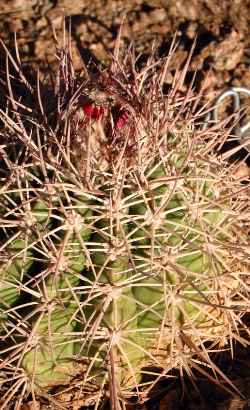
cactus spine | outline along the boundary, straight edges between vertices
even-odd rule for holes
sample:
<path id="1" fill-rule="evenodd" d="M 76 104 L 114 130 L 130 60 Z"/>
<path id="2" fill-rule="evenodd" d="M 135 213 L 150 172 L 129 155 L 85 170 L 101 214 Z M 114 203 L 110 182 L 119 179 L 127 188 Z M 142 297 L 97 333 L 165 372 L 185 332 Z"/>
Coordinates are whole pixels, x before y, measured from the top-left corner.
<path id="1" fill-rule="evenodd" d="M 52 91 L 53 116 L 47 111 L 41 84 L 37 89 L 38 101 L 31 86 L 21 77 L 23 86 L 35 105 L 31 115 L 24 102 L 19 108 L 17 91 L 12 89 L 12 112 L 1 110 L 2 129 L 1 190 L 1 245 L 4 255 L 0 278 L 2 354 L 1 371 L 8 376 L 3 384 L 3 405 L 10 406 L 15 394 L 19 403 L 25 400 L 31 391 L 33 397 L 59 395 L 57 388 L 63 385 L 70 389 L 77 382 L 79 396 L 91 388 L 100 389 L 99 399 L 108 387 L 114 404 L 137 393 L 139 398 L 147 397 L 157 378 L 165 377 L 174 368 L 186 370 L 208 366 L 217 372 L 209 356 L 210 347 L 222 347 L 237 338 L 243 327 L 242 317 L 249 306 L 246 281 L 249 274 L 249 241 L 246 222 L 249 217 L 248 187 L 234 177 L 233 171 L 237 164 L 230 167 L 217 156 L 216 148 L 223 137 L 218 131 L 213 134 L 196 128 L 195 123 L 204 114 L 191 111 L 193 95 L 180 96 L 176 90 L 182 86 L 183 74 L 166 96 L 162 90 L 165 72 L 171 53 L 166 60 L 162 70 L 150 62 L 138 72 L 131 54 L 121 63 L 114 59 L 108 71 L 100 73 L 99 77 L 84 81 L 75 74 L 69 56 L 63 48 L 56 90 Z M 95 94 L 88 92 L 95 87 Z"/>

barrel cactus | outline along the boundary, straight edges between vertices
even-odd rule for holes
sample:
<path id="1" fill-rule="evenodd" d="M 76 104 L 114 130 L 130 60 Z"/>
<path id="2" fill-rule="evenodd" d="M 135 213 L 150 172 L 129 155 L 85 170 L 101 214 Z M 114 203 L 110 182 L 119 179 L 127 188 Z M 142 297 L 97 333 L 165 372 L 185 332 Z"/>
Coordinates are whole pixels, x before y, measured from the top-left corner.
<path id="1" fill-rule="evenodd" d="M 58 50 L 59 67 L 56 81 L 50 83 L 46 78 L 34 84 L 25 77 L 21 67 L 6 50 L 8 60 L 12 63 L 15 79 L 6 71 L 5 108 L 1 107 L 1 202 L 1 232 L 0 311 L 2 408 L 16 408 L 26 401 L 43 399 L 60 406 L 64 400 L 64 392 L 75 392 L 71 402 L 87 403 L 90 395 L 97 407 L 108 393 L 114 409 L 133 396 L 142 402 L 148 398 L 157 381 L 170 375 L 173 368 L 189 374 L 193 369 L 219 377 L 230 383 L 213 363 L 209 353 L 214 349 L 233 348 L 234 340 L 243 340 L 239 335 L 244 326 L 242 317 L 249 308 L 248 290 L 249 270 L 249 186 L 234 174 L 238 164 L 230 165 L 217 153 L 226 131 L 215 127 L 204 129 L 198 125 L 205 118 L 201 103 L 190 90 L 185 94 L 181 93 L 186 67 L 175 75 L 175 83 L 164 93 L 164 81 L 172 53 L 164 60 L 150 60 L 140 69 L 130 51 L 120 59 L 117 45 L 110 66 L 96 75 L 89 73 L 86 79 L 74 71 L 67 45 Z"/>

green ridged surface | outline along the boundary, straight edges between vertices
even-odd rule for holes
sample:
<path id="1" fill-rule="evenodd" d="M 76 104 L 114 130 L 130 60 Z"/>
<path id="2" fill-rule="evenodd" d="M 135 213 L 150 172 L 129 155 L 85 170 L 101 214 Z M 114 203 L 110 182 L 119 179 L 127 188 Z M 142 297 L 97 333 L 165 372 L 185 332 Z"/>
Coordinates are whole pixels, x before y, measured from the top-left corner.
<path id="1" fill-rule="evenodd" d="M 32 331 L 32 337 L 36 342 L 34 347 L 24 355 L 22 362 L 23 367 L 34 384 L 35 389 L 39 390 L 61 384 L 68 383 L 74 374 L 76 366 L 73 356 L 78 349 L 77 343 L 72 336 L 77 326 L 74 314 L 80 302 L 78 297 L 74 295 L 74 288 L 78 286 L 80 281 L 79 277 L 85 266 L 86 259 L 82 245 L 89 237 L 90 233 L 89 229 L 84 225 L 91 214 L 91 211 L 85 207 L 81 208 L 84 203 L 83 201 L 77 201 L 75 206 L 72 206 L 73 218 L 71 223 L 76 224 L 75 227 L 69 225 L 65 233 L 65 226 L 60 232 L 61 240 L 57 239 L 58 242 L 55 257 L 58 257 L 58 261 L 55 265 L 53 274 L 49 275 L 42 287 L 44 291 L 43 303 L 40 302 L 35 308 L 30 324 Z M 59 217 L 60 221 L 63 222 L 63 218 Z M 70 234 L 68 229 L 73 230 Z"/>
<path id="2" fill-rule="evenodd" d="M 186 180 L 173 187 L 167 180 L 167 174 L 161 165 L 147 179 L 154 189 L 145 188 L 143 194 L 125 189 L 121 200 L 123 210 L 115 210 L 121 219 L 116 219 L 113 215 L 97 223 L 98 233 L 93 233 L 90 251 L 95 273 L 90 279 L 93 284 L 91 297 L 87 298 L 86 312 L 93 326 L 83 352 L 87 353 L 90 345 L 91 356 L 95 357 L 95 367 L 100 370 L 101 357 L 107 359 L 108 345 L 94 340 L 95 324 L 98 323 L 98 328 L 108 329 L 116 340 L 112 347 L 116 369 L 121 385 L 139 382 L 141 369 L 145 364 L 159 365 L 160 360 L 157 351 L 158 338 L 162 338 L 161 342 L 166 348 L 171 338 L 171 326 L 180 329 L 187 327 L 210 328 L 213 321 L 222 324 L 216 310 L 210 302 L 210 286 L 223 271 L 221 262 L 211 250 L 208 245 L 221 248 L 223 236 L 230 235 L 231 223 L 226 210 L 228 204 L 216 205 L 216 192 L 209 177 L 206 181 L 206 172 L 201 171 L 199 176 L 193 177 L 191 169 L 186 169 Z M 167 351 L 160 353 L 167 360 Z M 109 204 L 103 212 L 108 214 Z"/>
<path id="3" fill-rule="evenodd" d="M 46 312 L 39 315 L 33 322 L 33 336 L 37 341 L 36 345 L 28 352 L 24 356 L 22 362 L 22 366 L 27 373 L 28 377 L 33 381 L 35 389 L 42 390 L 40 389 L 51 387 L 55 385 L 68 383 L 74 374 L 74 369 L 75 365 L 72 359 L 74 352 L 74 344 L 71 335 L 74 331 L 75 325 L 74 320 L 70 320 L 75 310 L 75 304 L 69 304 L 65 306 L 56 305 L 51 304 L 50 313 Z"/>

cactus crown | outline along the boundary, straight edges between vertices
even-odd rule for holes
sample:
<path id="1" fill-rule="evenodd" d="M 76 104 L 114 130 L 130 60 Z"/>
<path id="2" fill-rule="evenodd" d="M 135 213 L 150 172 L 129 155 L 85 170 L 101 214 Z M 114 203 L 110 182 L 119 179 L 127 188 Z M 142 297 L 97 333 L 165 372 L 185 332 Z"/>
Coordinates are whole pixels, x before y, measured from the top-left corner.
<path id="1" fill-rule="evenodd" d="M 31 396 L 34 401 L 41 395 L 59 406 L 66 391 L 72 390 L 80 404 L 95 392 L 95 405 L 99 404 L 104 393 L 108 390 L 114 409 L 122 401 L 136 395 L 141 402 L 146 399 L 158 380 L 169 376 L 173 368 L 191 374 L 192 367 L 204 374 L 211 369 L 216 377 L 226 378 L 212 362 L 209 351 L 233 345 L 244 325 L 242 318 L 249 306 L 247 280 L 249 273 L 249 243 L 247 224 L 249 216 L 248 187 L 233 175 L 238 164 L 230 165 L 221 159 L 216 151 L 226 134 L 217 127 L 201 131 L 195 124 L 205 116 L 199 100 L 190 89 L 184 94 L 180 92 L 188 65 L 176 74 L 171 88 L 164 94 L 163 86 L 174 46 L 165 60 L 155 60 L 152 56 L 139 70 L 131 48 L 122 61 L 118 53 L 120 44 L 118 39 L 110 67 L 84 80 L 74 72 L 68 44 L 58 49 L 59 65 L 55 86 L 37 78 L 36 86 L 30 85 L 21 68 L 6 49 L 7 59 L 14 68 L 16 80 L 6 71 L 6 109 L 1 108 L 1 244 L 2 255 L 0 281 L 0 330 L 2 338 L 1 372 L 3 376 L 2 409 L 15 401 L 17 407 Z"/>

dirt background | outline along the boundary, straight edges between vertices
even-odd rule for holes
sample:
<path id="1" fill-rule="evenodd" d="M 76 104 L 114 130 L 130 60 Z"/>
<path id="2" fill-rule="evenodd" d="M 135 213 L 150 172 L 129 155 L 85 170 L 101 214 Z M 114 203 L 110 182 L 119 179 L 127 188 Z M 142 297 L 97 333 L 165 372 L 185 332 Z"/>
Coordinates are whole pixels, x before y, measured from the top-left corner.
<path id="1" fill-rule="evenodd" d="M 142 58 L 150 54 L 153 41 L 157 45 L 159 56 L 167 55 L 171 41 L 175 33 L 180 44 L 175 54 L 167 81 L 171 84 L 173 71 L 181 66 L 187 57 L 195 37 L 197 36 L 196 45 L 187 80 L 197 69 L 197 79 L 195 85 L 197 89 L 203 84 L 205 76 L 210 73 L 206 84 L 207 90 L 220 92 L 231 86 L 245 86 L 250 88 L 250 0 L 72 0 L 0 0 L 0 38 L 11 48 L 14 43 L 14 32 L 16 32 L 21 57 L 24 66 L 40 67 L 41 71 L 45 70 L 48 64 L 52 67 L 56 66 L 55 47 L 52 38 L 53 26 L 57 33 L 61 32 L 63 15 L 72 23 L 72 35 L 73 55 L 75 68 L 81 70 L 83 61 L 87 62 L 90 57 L 105 64 L 113 47 L 122 18 L 125 17 L 124 42 L 133 40 L 137 52 L 142 53 Z M 187 382 L 184 394 L 180 379 L 167 384 L 143 409 L 159 410 L 206 409 L 250 410 L 250 362 L 246 349 L 236 349 L 236 360 L 231 360 L 229 355 L 218 359 L 222 363 L 226 373 L 244 394 L 246 398 L 232 397 L 198 377 L 197 381 L 198 391 Z M 32 410 L 28 402 L 25 409 Z M 49 407 L 41 405 L 41 410 Z"/>
<path id="2" fill-rule="evenodd" d="M 32 64 L 44 64 L 46 60 L 50 63 L 55 62 L 55 49 L 52 39 L 52 24 L 56 30 L 61 30 L 62 15 L 71 16 L 75 68 L 81 68 L 82 63 L 80 55 L 85 59 L 91 54 L 101 61 L 107 61 L 107 53 L 112 50 L 122 18 L 126 15 L 126 23 L 123 37 L 129 41 L 133 39 L 137 51 L 145 54 L 150 53 L 153 40 L 158 45 L 160 56 L 167 54 L 170 43 L 175 32 L 180 44 L 171 68 L 178 66 L 185 60 L 195 37 L 197 34 L 197 42 L 190 70 L 198 69 L 198 78 L 202 79 L 206 73 L 211 70 L 208 88 L 219 90 L 232 85 L 250 86 L 250 0 L 74 0 L 0 0 L 0 37 L 9 44 L 14 41 L 12 33 L 16 31 L 23 63 Z"/>

